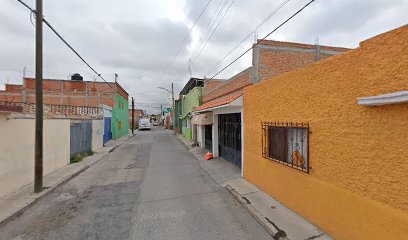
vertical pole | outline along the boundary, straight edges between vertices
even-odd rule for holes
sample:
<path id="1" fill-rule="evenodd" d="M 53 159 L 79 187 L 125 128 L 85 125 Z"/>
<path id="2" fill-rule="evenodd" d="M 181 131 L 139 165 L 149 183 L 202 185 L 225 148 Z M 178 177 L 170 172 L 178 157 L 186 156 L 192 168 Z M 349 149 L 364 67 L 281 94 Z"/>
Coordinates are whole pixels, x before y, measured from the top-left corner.
<path id="1" fill-rule="evenodd" d="M 43 82 L 42 84 L 43 76 L 43 54 L 43 15 L 43 4 L 42 0 L 36 0 L 36 31 L 35 54 L 35 58 L 36 91 L 36 108 L 35 131 L 35 153 L 34 176 L 34 192 L 37 193 L 42 191 L 43 185 Z"/>
<path id="2" fill-rule="evenodd" d="M 162 104 L 161 106 L 161 110 L 160 117 L 161 115 L 160 120 L 162 125 L 164 126 L 163 119 L 163 115 Z"/>
<path id="3" fill-rule="evenodd" d="M 172 95 L 172 108 L 173 112 L 172 110 L 173 114 L 173 127 L 174 135 L 176 135 L 175 123 L 174 119 L 175 121 L 175 112 L 174 97 L 174 85 L 172 82 L 172 86 L 171 84 L 172 87 L 171 89 Z"/>
<path id="4" fill-rule="evenodd" d="M 132 96 L 132 136 L 134 133 L 134 99 Z"/>

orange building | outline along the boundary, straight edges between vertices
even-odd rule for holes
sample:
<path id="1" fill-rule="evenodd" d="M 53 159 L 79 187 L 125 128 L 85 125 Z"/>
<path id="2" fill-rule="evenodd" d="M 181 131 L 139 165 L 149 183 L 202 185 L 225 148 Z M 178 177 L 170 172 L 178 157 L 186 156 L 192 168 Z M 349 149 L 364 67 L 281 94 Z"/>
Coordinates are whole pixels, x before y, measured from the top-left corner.
<path id="1" fill-rule="evenodd" d="M 245 136 L 244 149 L 244 178 L 251 182 L 296 212 L 321 228 L 336 239 L 354 240 L 371 239 L 408 239 L 408 60 L 408 24 L 402 27 L 362 42 L 358 48 L 290 72 L 272 78 L 244 89 L 244 132 Z"/>

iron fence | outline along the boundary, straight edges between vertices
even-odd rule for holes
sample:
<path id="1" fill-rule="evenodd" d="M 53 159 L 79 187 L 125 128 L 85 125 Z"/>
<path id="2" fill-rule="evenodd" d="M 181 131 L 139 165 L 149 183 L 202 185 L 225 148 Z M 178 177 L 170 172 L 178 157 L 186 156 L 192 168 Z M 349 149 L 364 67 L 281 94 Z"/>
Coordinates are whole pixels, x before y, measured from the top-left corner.
<path id="1" fill-rule="evenodd" d="M 309 172 L 309 123 L 277 122 L 261 122 L 262 130 L 262 155 L 263 157 L 305 172 Z"/>

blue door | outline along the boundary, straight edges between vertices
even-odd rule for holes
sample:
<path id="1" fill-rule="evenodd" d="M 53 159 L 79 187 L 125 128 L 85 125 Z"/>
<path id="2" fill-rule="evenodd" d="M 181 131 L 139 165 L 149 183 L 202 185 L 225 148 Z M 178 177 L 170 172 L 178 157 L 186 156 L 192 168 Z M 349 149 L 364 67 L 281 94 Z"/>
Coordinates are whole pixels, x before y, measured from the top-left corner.
<path id="1" fill-rule="evenodd" d="M 109 117 L 104 117 L 104 127 L 103 144 L 104 144 L 110 140 L 112 139 L 111 121 L 111 119 L 113 118 Z"/>

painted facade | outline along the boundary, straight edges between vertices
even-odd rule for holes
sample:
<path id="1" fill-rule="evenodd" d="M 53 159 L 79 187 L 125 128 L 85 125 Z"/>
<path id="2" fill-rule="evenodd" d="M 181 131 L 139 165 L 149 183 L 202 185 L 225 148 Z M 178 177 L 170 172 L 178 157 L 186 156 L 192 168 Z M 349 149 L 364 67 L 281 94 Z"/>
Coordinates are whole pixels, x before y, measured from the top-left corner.
<path id="1" fill-rule="evenodd" d="M 199 106 L 201 102 L 202 91 L 202 87 L 194 87 L 194 88 L 190 90 L 187 94 L 183 96 L 182 105 L 182 117 L 181 115 L 182 123 L 182 132 L 187 139 L 192 140 L 193 138 L 193 134 L 192 130 L 191 121 L 192 113 L 193 109 Z"/>
<path id="2" fill-rule="evenodd" d="M 1 134 L 0 143 L 0 197 L 32 182 L 34 169 L 34 139 L 35 119 L 9 119 L 9 115 L 0 113 L 0 130 Z M 70 158 L 70 119 L 44 119 L 44 150 L 43 154 L 44 168 L 44 174 L 47 174 L 63 166 L 69 164 Z"/>
<path id="3" fill-rule="evenodd" d="M 112 137 L 114 140 L 129 134 L 128 133 L 128 128 L 129 130 L 128 121 L 128 99 L 126 99 L 119 94 L 116 94 L 116 98 L 115 105 L 112 109 Z"/>
<path id="4" fill-rule="evenodd" d="M 224 158 L 242 169 L 244 158 L 243 152 L 244 134 L 242 126 L 244 125 L 243 112 L 244 112 L 242 96 L 244 88 L 263 81 L 269 77 L 276 76 L 313 63 L 329 57 L 350 50 L 345 48 L 314 45 L 266 40 L 262 40 L 254 47 L 252 55 L 252 66 L 246 69 L 226 80 L 222 80 L 216 79 L 206 82 L 204 86 L 204 95 L 202 98 L 202 105 L 194 110 L 196 114 L 208 112 L 212 112 L 213 120 L 213 124 L 212 131 L 206 131 L 212 134 L 212 150 L 215 157 L 220 156 Z M 202 143 L 206 140 L 205 127 L 199 125 L 197 128 L 197 133 L 201 147 L 206 147 Z M 210 142 L 207 135 L 207 143 Z"/>
<path id="5" fill-rule="evenodd" d="M 244 178 L 251 182 L 293 210 L 321 228 L 336 239 L 408 239 L 408 168 L 407 159 L 408 103 L 370 107 L 357 104 L 357 98 L 385 94 L 408 89 L 408 25 L 403 27 L 362 42 L 359 48 L 325 60 L 245 88 L 244 93 L 244 131 L 245 135 L 244 152 Z M 308 122 L 310 127 L 309 152 L 309 174 L 263 157 L 262 146 L 262 128 L 260 124 L 265 121 L 298 122 Z"/>
<path id="6" fill-rule="evenodd" d="M 180 118 L 182 115 L 182 99 L 178 99 L 176 100 L 175 101 L 175 111 L 174 122 L 174 126 L 176 133 L 177 133 L 181 134 L 182 130 L 181 131 L 182 125 L 182 120 Z"/>

